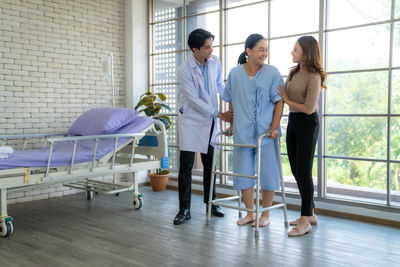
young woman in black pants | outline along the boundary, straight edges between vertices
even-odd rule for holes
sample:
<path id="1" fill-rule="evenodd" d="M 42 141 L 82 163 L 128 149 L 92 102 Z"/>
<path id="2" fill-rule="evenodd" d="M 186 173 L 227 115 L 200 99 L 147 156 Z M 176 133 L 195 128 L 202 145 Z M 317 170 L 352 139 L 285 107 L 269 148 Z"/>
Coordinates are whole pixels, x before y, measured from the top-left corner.
<path id="1" fill-rule="evenodd" d="M 314 154 L 319 132 L 318 105 L 319 96 L 322 88 L 325 88 L 326 74 L 322 68 L 320 48 L 318 43 L 313 36 L 302 36 L 297 41 L 292 52 L 293 60 L 298 65 L 291 69 L 286 82 L 285 87 L 281 86 L 280 91 L 281 96 L 284 101 L 289 107 L 289 119 L 286 138 L 288 156 L 290 164 L 291 170 L 296 180 L 302 201 L 301 206 L 301 217 L 289 224 L 297 226 L 288 232 L 288 236 L 301 236 L 312 231 L 311 224 L 317 224 L 317 218 L 313 211 L 314 207 L 313 195 L 314 193 L 314 187 L 312 177 L 312 170 Z"/>

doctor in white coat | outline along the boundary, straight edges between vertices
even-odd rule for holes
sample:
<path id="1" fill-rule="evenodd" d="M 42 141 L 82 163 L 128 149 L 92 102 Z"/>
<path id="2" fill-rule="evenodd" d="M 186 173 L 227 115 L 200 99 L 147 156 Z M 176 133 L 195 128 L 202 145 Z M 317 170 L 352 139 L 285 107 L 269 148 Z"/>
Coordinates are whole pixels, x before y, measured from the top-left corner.
<path id="1" fill-rule="evenodd" d="M 188 40 L 188 44 L 193 54 L 190 55 L 180 67 L 177 74 L 178 80 L 180 84 L 178 121 L 180 154 L 180 163 L 178 180 L 179 198 L 179 211 L 174 220 L 175 225 L 183 224 L 187 220 L 191 218 L 190 212 L 192 171 L 195 156 L 195 152 L 200 152 L 202 161 L 204 167 L 203 172 L 204 203 L 208 204 L 211 175 L 212 161 L 214 145 L 213 141 L 215 136 L 219 129 L 219 118 L 230 123 L 233 117 L 233 113 L 228 111 L 224 113 L 218 111 L 218 100 L 217 93 L 222 94 L 224 87 L 221 64 L 219 58 L 211 54 L 213 53 L 212 43 L 214 39 L 214 35 L 207 31 L 202 29 L 196 29 L 190 33 Z M 223 218 L 224 214 L 220 206 L 212 206 L 212 214 Z M 215 199 L 215 192 L 212 198 Z"/>

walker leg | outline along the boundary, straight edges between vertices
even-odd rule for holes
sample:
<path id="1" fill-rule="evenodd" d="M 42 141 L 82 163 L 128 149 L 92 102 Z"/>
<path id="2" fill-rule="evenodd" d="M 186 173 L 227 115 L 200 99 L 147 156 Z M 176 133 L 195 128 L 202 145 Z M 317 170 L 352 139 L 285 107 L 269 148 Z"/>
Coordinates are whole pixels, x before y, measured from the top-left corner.
<path id="1" fill-rule="evenodd" d="M 211 218 L 211 212 L 212 206 L 211 202 L 212 200 L 210 199 L 207 205 L 207 209 L 206 224 L 209 225 Z M 211 189 L 210 188 L 211 193 L 209 194 L 212 194 L 213 189 Z M 212 198 L 212 195 L 210 195 L 210 198 Z M 212 188 L 212 186 L 210 187 Z"/>
<path id="2" fill-rule="evenodd" d="M 241 196 L 242 198 L 241 194 L 241 190 L 237 190 L 238 192 L 238 197 L 239 195 L 238 202 L 238 208 L 239 206 L 238 214 L 238 218 L 241 219 L 242 217 L 241 202 Z"/>
<path id="3" fill-rule="evenodd" d="M 284 205 L 282 208 L 283 208 L 284 218 L 284 223 L 285 227 L 289 227 L 289 224 L 287 218 L 287 213 L 286 200 L 285 191 L 283 174 L 281 156 L 280 143 L 280 139 L 279 139 L 275 141 L 278 158 L 280 171 L 281 193 L 282 193 L 282 201 Z"/>
<path id="4" fill-rule="evenodd" d="M 258 142 L 257 153 L 257 160 L 256 179 L 256 197 L 255 224 L 255 237 L 258 237 L 259 233 L 259 222 L 260 202 L 260 185 L 261 161 L 261 141 L 260 138 Z"/>
<path id="5" fill-rule="evenodd" d="M 256 202 L 255 219 L 255 237 L 258 237 L 259 235 L 259 203 L 260 199 L 259 198 L 259 192 L 258 183 L 256 186 L 256 198 L 257 204 Z M 257 184 L 259 181 L 259 175 L 257 178 Z"/>
<path id="6" fill-rule="evenodd" d="M 281 172 L 281 190 L 282 196 L 281 194 L 282 200 L 282 201 L 284 204 L 285 205 L 281 208 L 283 208 L 284 218 L 284 225 L 285 227 L 289 227 L 289 224 L 287 218 L 287 212 L 286 199 L 284 185 L 283 176 Z"/>
<path id="7" fill-rule="evenodd" d="M 257 238 L 259 237 L 259 230 L 257 229 L 256 228 L 254 236 Z M 257 227 L 257 226 L 256 225 L 256 227 Z"/>
<path id="8" fill-rule="evenodd" d="M 284 204 L 285 205 L 281 208 L 283 208 L 284 218 L 284 223 L 285 227 L 289 227 L 289 224 L 287 218 L 287 212 L 286 199 L 284 187 L 284 184 L 283 179 L 281 183 L 282 191 L 281 189 L 282 193 L 282 201 Z"/>
<path id="9" fill-rule="evenodd" d="M 285 227 L 289 227 L 289 224 L 287 218 L 287 211 L 286 204 L 283 208 L 284 214 L 284 223 Z"/>
<path id="10" fill-rule="evenodd" d="M 209 200 L 207 206 L 207 213 L 206 224 L 208 225 L 211 219 L 212 200 L 213 190 L 213 185 L 215 178 L 215 176 L 211 170 L 211 180 L 210 187 Z M 214 160 L 212 161 L 214 162 Z M 212 164 L 214 165 L 214 163 Z M 213 168 L 211 169 L 213 170 Z M 214 155 L 215 157 L 215 154 Z"/>
<path id="11" fill-rule="evenodd" d="M 212 165 L 211 172 L 210 190 L 209 195 L 209 199 L 208 203 L 207 210 L 206 224 L 208 225 L 211 219 L 212 200 L 214 186 L 215 180 L 215 174 L 214 172 L 215 168 L 215 164 L 216 160 L 215 160 L 217 149 L 215 146 L 213 153 Z M 214 139 L 217 140 L 217 138 Z"/>

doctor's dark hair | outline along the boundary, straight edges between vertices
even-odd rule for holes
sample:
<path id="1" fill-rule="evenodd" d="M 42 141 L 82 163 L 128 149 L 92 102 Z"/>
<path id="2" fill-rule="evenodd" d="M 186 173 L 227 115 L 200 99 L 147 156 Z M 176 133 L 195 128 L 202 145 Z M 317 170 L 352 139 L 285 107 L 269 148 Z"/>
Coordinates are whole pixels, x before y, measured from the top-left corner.
<path id="1" fill-rule="evenodd" d="M 238 59 L 238 64 L 243 64 L 247 62 L 247 53 L 246 49 L 248 48 L 251 49 L 261 40 L 267 40 L 260 34 L 252 34 L 248 36 L 245 42 L 245 48 L 244 52 L 241 53 Z"/>
<path id="2" fill-rule="evenodd" d="M 188 40 L 188 44 L 189 48 L 193 51 L 194 48 L 200 49 L 200 47 L 202 47 L 207 39 L 211 38 L 212 40 L 213 41 L 215 37 L 214 35 L 203 29 L 199 28 L 194 30 L 189 34 Z"/>

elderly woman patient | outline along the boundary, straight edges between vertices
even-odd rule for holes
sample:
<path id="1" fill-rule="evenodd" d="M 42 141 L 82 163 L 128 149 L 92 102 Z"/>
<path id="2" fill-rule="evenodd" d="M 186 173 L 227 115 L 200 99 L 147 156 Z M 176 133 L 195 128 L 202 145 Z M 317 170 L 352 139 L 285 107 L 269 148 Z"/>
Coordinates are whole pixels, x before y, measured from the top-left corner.
<path id="1" fill-rule="evenodd" d="M 284 105 L 279 93 L 279 86 L 283 84 L 283 80 L 278 70 L 273 66 L 264 63 L 268 55 L 267 41 L 261 34 L 252 34 L 246 39 L 245 50 L 240 56 L 238 60 L 239 65 L 230 71 L 223 96 L 223 100 L 230 103 L 230 107 L 234 112 L 233 126 L 228 129 L 228 133 L 234 135 L 234 142 L 240 144 L 257 144 L 258 136 L 268 131 L 271 135 L 262 141 L 260 183 L 262 190 L 262 203 L 263 207 L 271 206 L 275 190 L 279 190 L 280 177 L 279 163 L 274 139 L 279 137 L 279 125 Z M 256 148 L 234 147 L 233 156 L 233 172 L 238 174 L 251 175 L 255 174 Z M 234 189 L 241 190 L 242 198 L 246 208 L 254 209 L 254 193 L 255 179 L 234 177 Z M 248 212 L 244 218 L 237 221 L 239 226 L 251 223 L 255 224 L 255 213 Z M 264 211 L 259 219 L 259 225 L 263 227 L 269 225 L 269 211 Z"/>

